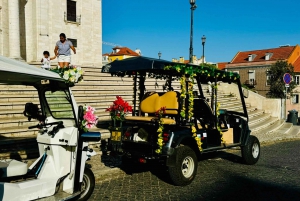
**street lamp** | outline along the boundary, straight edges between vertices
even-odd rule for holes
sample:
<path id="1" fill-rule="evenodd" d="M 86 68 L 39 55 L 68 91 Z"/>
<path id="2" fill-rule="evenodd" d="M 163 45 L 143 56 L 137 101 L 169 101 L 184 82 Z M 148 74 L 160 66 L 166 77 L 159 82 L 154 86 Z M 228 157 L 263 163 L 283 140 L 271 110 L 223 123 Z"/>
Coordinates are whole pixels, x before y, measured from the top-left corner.
<path id="1" fill-rule="evenodd" d="M 192 55 L 193 57 L 193 13 L 196 8 L 197 7 L 195 3 L 197 1 L 195 0 L 189 0 L 189 1 L 191 5 L 191 23 L 190 38 L 190 42 L 189 57 L 189 61 L 191 64 L 193 60 Z"/>
<path id="2" fill-rule="evenodd" d="M 160 60 L 162 53 L 159 51 L 158 56 Z"/>
<path id="3" fill-rule="evenodd" d="M 202 66 L 203 68 L 204 60 L 204 48 L 206 40 L 206 38 L 204 34 L 201 39 L 202 41 L 203 50 L 202 61 Z"/>

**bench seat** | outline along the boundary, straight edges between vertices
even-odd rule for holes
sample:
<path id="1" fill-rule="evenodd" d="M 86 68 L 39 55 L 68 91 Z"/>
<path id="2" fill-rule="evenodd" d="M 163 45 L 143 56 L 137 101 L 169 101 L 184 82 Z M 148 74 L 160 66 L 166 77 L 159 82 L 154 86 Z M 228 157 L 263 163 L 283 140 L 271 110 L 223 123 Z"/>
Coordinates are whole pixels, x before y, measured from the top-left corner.
<path id="1" fill-rule="evenodd" d="M 125 119 L 127 121 L 140 121 L 149 122 L 154 121 L 158 118 L 157 117 L 145 116 L 126 116 Z M 166 118 L 162 118 L 164 124 L 173 125 L 171 124 L 176 124 L 176 121 L 174 119 Z"/>

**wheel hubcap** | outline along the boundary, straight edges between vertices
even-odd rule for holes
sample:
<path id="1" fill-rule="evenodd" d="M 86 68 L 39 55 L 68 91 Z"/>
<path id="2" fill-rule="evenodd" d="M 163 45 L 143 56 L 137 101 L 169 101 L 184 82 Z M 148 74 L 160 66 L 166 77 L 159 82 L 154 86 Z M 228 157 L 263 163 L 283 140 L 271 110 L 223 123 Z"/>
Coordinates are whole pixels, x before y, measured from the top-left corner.
<path id="1" fill-rule="evenodd" d="M 87 193 L 90 187 L 90 181 L 89 177 L 84 174 L 83 177 L 83 181 L 81 187 L 81 192 L 82 192 L 80 197 L 84 197 Z"/>
<path id="2" fill-rule="evenodd" d="M 252 147 L 252 156 L 255 158 L 257 158 L 259 154 L 259 145 L 256 143 L 254 143 Z"/>
<path id="3" fill-rule="evenodd" d="M 188 178 L 192 176 L 194 169 L 195 164 L 193 158 L 192 158 L 189 156 L 185 158 L 182 163 L 181 170 L 182 168 L 182 173 L 185 178 Z"/>

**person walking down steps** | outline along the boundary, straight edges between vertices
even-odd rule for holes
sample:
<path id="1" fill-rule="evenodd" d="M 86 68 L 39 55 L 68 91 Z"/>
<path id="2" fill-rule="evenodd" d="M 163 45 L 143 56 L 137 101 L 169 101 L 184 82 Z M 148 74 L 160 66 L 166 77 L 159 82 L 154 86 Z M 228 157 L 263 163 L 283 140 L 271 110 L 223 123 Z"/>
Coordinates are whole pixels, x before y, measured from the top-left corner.
<path id="1" fill-rule="evenodd" d="M 66 39 L 66 35 L 63 33 L 62 33 L 59 35 L 61 40 L 57 41 L 54 51 L 55 54 L 58 58 L 58 64 L 60 67 L 61 68 L 68 67 L 71 61 L 71 53 L 70 49 L 72 49 L 74 53 L 75 54 L 76 54 L 76 50 L 73 45 L 72 42 Z"/>
<path id="2" fill-rule="evenodd" d="M 41 68 L 48 70 L 50 70 L 51 66 L 51 60 L 55 59 L 56 57 L 57 56 L 51 57 L 50 58 L 50 53 L 48 51 L 44 51 L 43 54 L 44 56 L 41 60 L 42 64 Z"/>

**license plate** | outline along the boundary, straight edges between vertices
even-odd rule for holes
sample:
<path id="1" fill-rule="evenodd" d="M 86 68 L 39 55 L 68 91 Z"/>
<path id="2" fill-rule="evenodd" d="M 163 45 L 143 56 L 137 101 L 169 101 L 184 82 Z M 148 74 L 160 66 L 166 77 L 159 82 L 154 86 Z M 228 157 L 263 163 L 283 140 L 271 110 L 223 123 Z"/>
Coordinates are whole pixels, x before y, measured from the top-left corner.
<path id="1" fill-rule="evenodd" d="M 116 141 L 121 141 L 121 131 L 112 131 L 111 134 L 111 140 Z"/>

